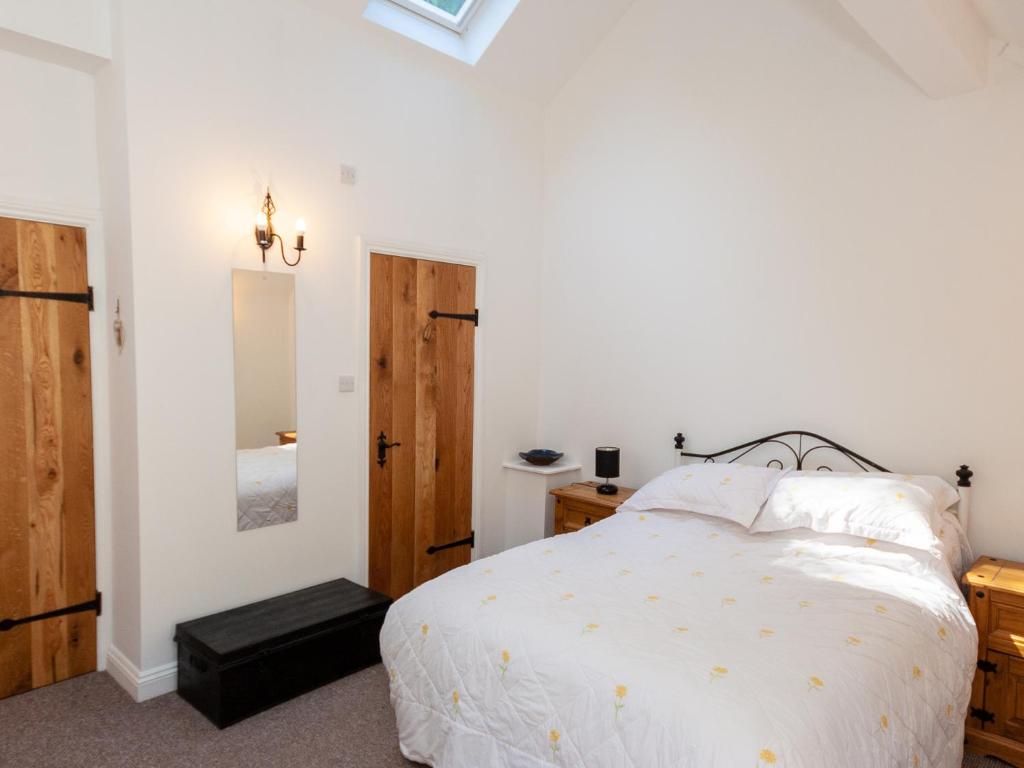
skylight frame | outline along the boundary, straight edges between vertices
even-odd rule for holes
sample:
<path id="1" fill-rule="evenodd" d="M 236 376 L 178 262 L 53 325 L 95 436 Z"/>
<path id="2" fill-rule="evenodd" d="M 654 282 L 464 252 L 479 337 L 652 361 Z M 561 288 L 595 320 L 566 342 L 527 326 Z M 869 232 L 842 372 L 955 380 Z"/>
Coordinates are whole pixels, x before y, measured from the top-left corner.
<path id="1" fill-rule="evenodd" d="M 460 35 L 467 29 L 472 16 L 484 0 L 467 0 L 455 16 L 424 0 L 389 0 L 394 4 L 428 19 Z"/>

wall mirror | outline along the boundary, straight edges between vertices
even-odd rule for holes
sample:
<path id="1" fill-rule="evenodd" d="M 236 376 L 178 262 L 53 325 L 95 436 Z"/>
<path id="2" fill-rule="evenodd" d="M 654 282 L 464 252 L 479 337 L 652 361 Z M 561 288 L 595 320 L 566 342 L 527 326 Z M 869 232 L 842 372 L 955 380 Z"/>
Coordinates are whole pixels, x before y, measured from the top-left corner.
<path id="1" fill-rule="evenodd" d="M 295 521 L 298 515 L 297 492 L 297 462 L 294 277 L 289 274 L 234 269 L 232 283 L 234 339 L 237 529 L 241 531 Z"/>

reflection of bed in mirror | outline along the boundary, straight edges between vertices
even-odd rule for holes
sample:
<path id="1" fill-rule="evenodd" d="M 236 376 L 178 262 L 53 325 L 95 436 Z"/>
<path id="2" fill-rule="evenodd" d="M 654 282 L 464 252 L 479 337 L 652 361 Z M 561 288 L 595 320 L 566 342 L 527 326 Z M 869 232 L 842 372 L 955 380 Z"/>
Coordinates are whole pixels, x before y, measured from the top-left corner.
<path id="1" fill-rule="evenodd" d="M 293 442 L 289 444 L 252 449 L 237 450 L 237 488 L 238 530 L 247 530 L 297 520 L 297 495 L 296 466 L 297 444 Z"/>

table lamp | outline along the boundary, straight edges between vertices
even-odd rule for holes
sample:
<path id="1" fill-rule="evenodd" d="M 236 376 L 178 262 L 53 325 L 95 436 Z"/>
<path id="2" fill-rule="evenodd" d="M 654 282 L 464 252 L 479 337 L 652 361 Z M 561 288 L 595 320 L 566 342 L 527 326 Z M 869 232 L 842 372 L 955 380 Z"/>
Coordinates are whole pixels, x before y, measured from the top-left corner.
<path id="1" fill-rule="evenodd" d="M 595 474 L 605 479 L 605 483 L 597 487 L 597 493 L 603 495 L 615 495 L 618 491 L 618 487 L 608 482 L 611 478 L 619 478 L 619 469 L 620 449 L 616 447 L 606 447 L 597 447 L 595 462 Z"/>

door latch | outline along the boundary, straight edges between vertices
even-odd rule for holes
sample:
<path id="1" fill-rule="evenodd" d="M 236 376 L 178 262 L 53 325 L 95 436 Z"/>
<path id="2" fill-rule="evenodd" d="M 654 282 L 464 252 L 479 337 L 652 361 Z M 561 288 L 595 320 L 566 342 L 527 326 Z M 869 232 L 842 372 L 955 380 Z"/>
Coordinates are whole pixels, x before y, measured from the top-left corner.
<path id="1" fill-rule="evenodd" d="M 380 467 L 384 467 L 387 460 L 387 453 L 388 449 L 401 446 L 401 442 L 388 443 L 385 433 L 381 431 L 377 439 L 377 462 Z"/>

